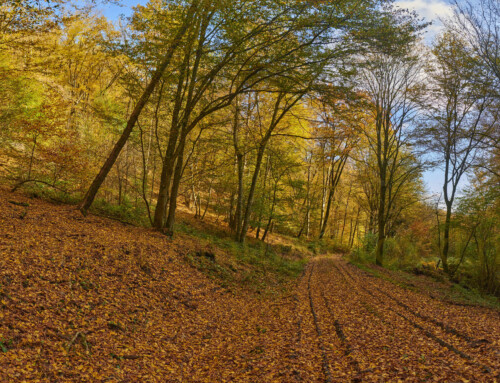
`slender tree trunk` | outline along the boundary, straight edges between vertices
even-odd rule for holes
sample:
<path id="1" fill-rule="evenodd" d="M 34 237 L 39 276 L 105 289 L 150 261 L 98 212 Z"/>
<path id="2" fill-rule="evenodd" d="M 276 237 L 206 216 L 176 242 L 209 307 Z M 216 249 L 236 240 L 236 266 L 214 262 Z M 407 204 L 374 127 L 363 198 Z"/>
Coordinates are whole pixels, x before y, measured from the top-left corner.
<path id="1" fill-rule="evenodd" d="M 350 238 L 349 247 L 352 248 L 356 234 L 359 229 L 359 222 L 360 208 L 358 207 L 355 223 L 354 230 L 351 238 L 351 235 Z"/>
<path id="2" fill-rule="evenodd" d="M 319 220 L 320 226 L 320 234 L 322 230 L 325 213 L 326 202 L 328 185 L 329 179 L 328 175 L 330 174 L 330 166 L 328 169 L 325 176 L 325 168 L 324 159 L 322 165 L 322 194 L 321 205 L 320 222 Z M 323 151 L 324 153 L 324 147 L 323 149 L 322 147 Z"/>
<path id="3" fill-rule="evenodd" d="M 280 106 L 285 94 L 280 92 L 276 100 L 273 113 L 269 127 L 263 138 L 261 139 L 257 155 L 256 162 L 248 197 L 243 221 L 240 234 L 238 239 L 240 243 L 244 243 L 249 224 L 249 220 L 253 202 L 256 185 L 265 150 L 268 142 L 274 130 L 281 120 L 298 101 L 302 98 L 305 93 L 302 93 L 297 96 L 280 111 Z"/>
<path id="4" fill-rule="evenodd" d="M 179 79 L 178 81 L 174 107 L 172 114 L 172 122 L 167 147 L 163 161 L 162 173 L 161 173 L 157 204 L 155 210 L 153 226 L 157 229 L 162 229 L 164 225 L 169 198 L 169 192 L 176 159 L 174 156 L 179 138 L 180 126 L 179 115 L 181 110 L 183 95 L 185 91 L 184 83 L 186 70 L 188 65 L 188 56 L 187 54 L 180 69 Z"/>
<path id="5" fill-rule="evenodd" d="M 325 233 L 329 218 L 330 211 L 332 202 L 333 201 L 334 191 L 335 191 L 333 186 L 332 186 L 329 191 L 327 200 L 327 204 L 324 213 L 324 217 L 319 236 L 319 239 L 323 238 L 323 237 Z M 333 172 L 333 165 L 331 171 Z"/>
<path id="6" fill-rule="evenodd" d="M 443 264 L 443 268 L 446 273 L 450 272 L 449 271 L 448 261 L 449 247 L 450 228 L 451 224 L 451 212 L 452 204 L 448 202 L 446 204 L 446 215 L 444 228 L 443 249 L 441 259 Z"/>
<path id="7" fill-rule="evenodd" d="M 232 224 L 230 226 L 234 233 L 235 239 L 238 240 L 241 227 L 241 222 L 243 199 L 243 188 L 244 166 L 244 154 L 241 150 L 239 144 L 238 130 L 239 126 L 239 111 L 238 100 L 236 100 L 236 105 L 234 113 L 233 128 L 233 144 L 235 153 L 237 173 L 238 185 L 236 197 L 236 208 Z"/>
<path id="8" fill-rule="evenodd" d="M 201 216 L 201 199 L 199 202 L 199 195 L 196 191 L 195 183 L 194 178 L 194 167 L 192 162 L 191 165 L 191 189 L 195 210 L 195 214 L 194 218 L 200 218 Z"/>
<path id="9" fill-rule="evenodd" d="M 310 213 L 311 209 L 310 208 L 310 204 L 308 207 L 307 216 L 306 233 L 306 238 L 309 238 L 310 228 Z"/>
<path id="10" fill-rule="evenodd" d="M 203 213 L 201 217 L 201 221 L 202 220 L 204 219 L 208 209 L 210 205 L 211 200 L 212 182 L 212 180 L 209 185 L 209 187 L 207 199 L 206 206 Z"/>
<path id="11" fill-rule="evenodd" d="M 273 216 L 276 203 L 276 197 L 277 193 L 278 181 L 276 181 L 273 193 L 273 199 L 268 222 L 266 226 L 265 231 L 262 238 L 262 241 L 265 241 L 265 239 L 271 227 L 272 221 L 273 223 Z"/>
<path id="12" fill-rule="evenodd" d="M 306 238 L 308 235 L 309 218 L 310 204 L 310 197 L 311 165 L 309 160 L 309 165 L 307 169 L 307 180 L 306 197 L 305 195 L 303 206 L 305 206 L 306 210 L 303 223 L 296 238 L 300 238 L 305 228 L 306 230 Z"/>
<path id="13" fill-rule="evenodd" d="M 343 243 L 344 237 L 344 233 L 346 222 L 347 215 L 349 202 L 350 197 L 352 188 L 352 184 L 350 184 L 350 185 L 347 198 L 346 203 L 343 220 L 343 224 L 341 234 L 341 243 Z"/>
<path id="14" fill-rule="evenodd" d="M 236 208 L 234 218 L 234 227 L 237 239 L 241 230 L 242 222 L 243 196 L 243 189 L 244 167 L 244 155 L 241 153 L 237 153 L 237 167 L 238 185 L 238 189 L 236 199 Z"/>
<path id="15" fill-rule="evenodd" d="M 260 145 L 257 156 L 256 163 L 253 176 L 246 205 L 245 212 L 243 218 L 243 222 L 239 233 L 238 240 L 241 244 L 244 242 L 248 228 L 250 215 L 258 176 L 262 162 L 263 157 L 266 144 L 267 144 L 267 140 L 263 140 Z"/>
<path id="16" fill-rule="evenodd" d="M 329 181 L 330 188 L 328 196 L 327 205 L 324 215 L 323 223 L 321 227 L 319 238 L 320 240 L 324 236 L 328 222 L 331 206 L 336 188 L 338 184 L 344 168 L 347 158 L 345 157 L 340 159 L 334 163 L 332 163 L 329 177 Z"/>
<path id="17" fill-rule="evenodd" d="M 270 216 L 267 224 L 263 235 L 262 237 L 262 241 L 265 241 L 266 238 L 268 233 L 272 227 L 271 225 L 273 224 L 273 218 L 274 217 Z"/>
<path id="18" fill-rule="evenodd" d="M 234 216 L 233 212 L 234 204 L 235 193 L 233 192 L 230 197 L 230 204 L 228 214 L 228 220 L 229 226 L 233 231 L 234 225 Z"/>
<path id="19" fill-rule="evenodd" d="M 263 215 L 265 195 L 267 176 L 268 176 L 270 160 L 270 156 L 267 156 L 265 171 L 262 184 L 262 191 L 261 200 L 258 219 L 258 223 L 256 233 L 256 239 L 259 239 L 259 236 L 261 227 L 261 223 Z"/>
<path id="20" fill-rule="evenodd" d="M 168 214 L 166 222 L 166 234 L 172 236 L 174 226 L 177 201 L 178 192 L 182 176 L 183 164 L 183 159 L 186 137 L 182 135 L 179 144 L 179 153 L 177 158 L 170 196 Z"/>
<path id="21" fill-rule="evenodd" d="M 125 128 L 102 167 L 89 188 L 83 200 L 80 205 L 80 210 L 84 216 L 86 215 L 100 187 L 104 181 L 128 139 L 142 111 L 166 69 L 169 65 L 175 51 L 181 42 L 183 37 L 191 23 L 191 19 L 198 6 L 199 0 L 193 0 L 188 10 L 187 14 L 172 43 L 168 48 L 160 65 L 154 73 L 150 81 L 133 110 L 128 120 Z"/>
<path id="22" fill-rule="evenodd" d="M 169 193 L 168 192 L 170 187 L 172 175 L 174 170 L 175 160 L 173 156 L 173 148 L 170 150 L 167 149 L 163 164 L 160 179 L 160 183 L 157 202 L 155 210 L 153 225 L 155 228 L 159 229 L 163 228 L 164 220 L 166 213 L 167 205 L 169 197 Z"/>
<path id="23" fill-rule="evenodd" d="M 384 248 L 385 236 L 385 226 L 386 222 L 385 217 L 385 183 L 382 179 L 381 193 L 379 202 L 378 221 L 378 237 L 376 249 L 376 264 L 382 267 L 383 263 Z"/>

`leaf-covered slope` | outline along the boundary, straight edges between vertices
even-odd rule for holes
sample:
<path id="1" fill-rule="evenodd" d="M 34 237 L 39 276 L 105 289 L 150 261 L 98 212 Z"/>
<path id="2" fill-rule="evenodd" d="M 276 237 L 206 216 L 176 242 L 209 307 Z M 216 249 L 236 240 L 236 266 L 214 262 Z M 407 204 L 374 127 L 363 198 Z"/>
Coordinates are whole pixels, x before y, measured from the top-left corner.
<path id="1" fill-rule="evenodd" d="M 484 308 L 458 306 L 406 289 L 370 275 L 336 257 L 319 257 L 312 260 L 301 277 L 288 285 L 285 294 L 259 294 L 236 278 L 229 288 L 199 270 L 201 264 L 194 257 L 212 259 L 195 254 L 205 247 L 197 236 L 179 235 L 173 241 L 151 230 L 138 228 L 94 216 L 83 218 L 72 206 L 57 205 L 15 194 L 0 192 L 0 381 L 85 382 L 257 382 L 442 381 L 495 381 L 498 377 L 500 354 L 500 333 L 498 313 Z M 214 246 L 216 268 L 224 265 L 224 252 Z M 250 270 L 254 265 L 235 264 L 235 274 Z"/>
<path id="2" fill-rule="evenodd" d="M 45 381 L 161 381 L 210 380 L 249 375 L 258 365 L 255 359 L 262 359 L 260 343 L 274 316 L 282 318 L 288 313 L 242 288 L 233 293 L 188 264 L 183 255 L 196 253 L 200 247 L 196 238 L 181 235 L 172 241 L 154 231 L 129 226 L 110 220 L 92 216 L 84 219 L 72 206 L 62 206 L 2 192 L 0 196 L 0 302 L 0 339 L 2 350 L 0 354 L 0 381 L 18 381 L 36 379 Z"/>

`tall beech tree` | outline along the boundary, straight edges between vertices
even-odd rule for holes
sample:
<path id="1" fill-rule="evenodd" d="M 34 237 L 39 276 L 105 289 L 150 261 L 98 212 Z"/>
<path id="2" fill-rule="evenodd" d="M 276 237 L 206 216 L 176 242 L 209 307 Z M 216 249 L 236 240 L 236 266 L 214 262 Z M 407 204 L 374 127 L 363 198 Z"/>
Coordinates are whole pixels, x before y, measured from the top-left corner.
<path id="1" fill-rule="evenodd" d="M 155 70 L 149 82 L 129 117 L 126 126 L 103 165 L 87 191 L 80 205 L 80 211 L 85 215 L 92 204 L 99 189 L 112 168 L 135 126 L 142 111 L 154 90 L 160 81 L 172 58 L 177 48 L 182 43 L 182 38 L 192 23 L 199 5 L 199 0 L 192 0 L 190 5 L 181 20 L 182 20 L 174 37 L 168 44 L 163 59 Z"/>
<path id="2" fill-rule="evenodd" d="M 371 56 L 369 62 L 361 75 L 361 81 L 371 107 L 371 112 L 374 123 L 374 129 L 365 129 L 364 133 L 370 150 L 375 158 L 378 182 L 377 231 L 378 237 L 376 249 L 376 264 L 383 265 L 384 244 L 387 234 L 386 227 L 397 197 L 406 181 L 420 171 L 420 165 L 411 154 L 411 125 L 415 118 L 419 105 L 418 99 L 421 92 L 419 85 L 419 78 L 421 71 L 418 57 L 398 54 L 392 55 L 381 53 Z"/>
<path id="3" fill-rule="evenodd" d="M 165 57 L 130 116 L 127 126 L 88 192 L 81 206 L 82 212 L 86 212 L 93 200 L 97 191 L 127 140 L 141 111 L 169 63 L 174 52 L 182 39 L 184 49 L 177 50 L 183 58 L 178 60 L 180 64 L 177 75 L 178 82 L 176 86 L 168 144 L 164 156 L 158 199 L 154 219 L 154 226 L 160 229 L 165 227 L 166 232 L 172 233 L 179 183 L 182 177 L 184 146 L 189 133 L 203 120 L 212 114 L 230 105 L 238 95 L 247 91 L 270 79 L 289 76 L 300 71 L 316 70 L 342 58 L 354 48 L 345 38 L 345 34 L 360 28 L 376 14 L 375 3 L 370 1 L 354 2 L 345 0 L 341 7 L 321 3 L 315 4 L 300 1 L 287 3 L 275 1 L 251 2 L 246 1 L 216 2 L 201 1 L 191 3 L 175 37 L 170 44 Z"/>
<path id="4" fill-rule="evenodd" d="M 256 2 L 249 8 L 247 2 L 232 2 L 227 4 L 217 3 L 200 15 L 205 18 L 202 22 L 199 35 L 191 51 L 186 51 L 186 56 L 193 57 L 193 69 L 184 83 L 179 83 L 177 95 L 184 98 L 177 103 L 173 113 L 181 115 L 172 126 L 164 166 L 154 224 L 158 228 L 165 226 L 166 233 L 172 233 L 175 215 L 178 186 L 182 176 L 181 169 L 182 155 L 186 138 L 194 127 L 204 119 L 231 104 L 239 94 L 258 90 L 287 77 L 292 79 L 298 88 L 294 93 L 299 95 L 292 104 L 296 102 L 306 94 L 300 84 L 309 81 L 303 76 L 319 76 L 325 66 L 349 51 L 353 47 L 338 44 L 339 38 L 334 36 L 334 31 L 348 26 L 345 22 L 338 23 L 339 9 L 324 5 L 315 7 L 303 2 L 290 3 L 270 2 L 263 4 Z M 245 209 L 240 211 L 241 227 L 238 240 L 243 242 L 248 225 L 253 202 L 255 187 L 252 181 Z M 263 153 L 272 132 L 283 116 L 279 112 L 276 119 L 269 127 L 269 134 L 264 135 L 259 148 L 254 176 L 256 182 L 258 177 Z M 351 16 L 360 19 L 365 13 L 366 3 Z M 278 98 L 278 105 L 289 98 L 281 94 Z M 217 84 L 218 93 L 214 93 L 213 84 Z M 352 4 L 345 2 L 352 12 Z M 227 84 L 224 91 L 220 84 Z M 178 92 L 182 86 L 187 90 Z M 174 172 L 174 161 L 176 167 L 179 171 Z M 166 222 L 161 218 L 166 215 Z"/>
<path id="5" fill-rule="evenodd" d="M 460 182 L 468 170 L 475 164 L 481 151 L 488 146 L 490 134 L 493 130 L 497 121 L 497 113 L 491 113 L 490 108 L 493 104 L 493 99 L 489 94 L 488 88 L 478 80 L 484 75 L 473 52 L 466 50 L 459 37 L 449 31 L 437 40 L 433 53 L 437 64 L 431 68 L 431 80 L 432 88 L 430 108 L 431 125 L 426 129 L 425 134 L 429 148 L 439 155 L 441 165 L 444 171 L 443 194 L 446 210 L 443 234 L 443 244 L 441 255 L 444 270 L 449 272 L 448 258 L 450 246 L 450 233 L 453 207 Z"/>

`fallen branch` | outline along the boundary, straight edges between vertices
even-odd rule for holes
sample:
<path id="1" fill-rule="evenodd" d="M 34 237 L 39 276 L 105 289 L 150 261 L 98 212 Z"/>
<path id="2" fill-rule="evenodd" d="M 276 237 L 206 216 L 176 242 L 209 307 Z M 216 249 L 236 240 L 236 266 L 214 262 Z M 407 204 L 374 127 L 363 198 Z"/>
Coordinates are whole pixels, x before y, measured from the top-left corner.
<path id="1" fill-rule="evenodd" d="M 31 179 L 26 179 L 28 180 L 23 180 L 19 182 L 13 187 L 12 186 L 11 192 L 15 192 L 19 187 L 27 183 L 39 183 L 50 187 L 56 190 L 58 190 L 66 194 L 70 194 L 69 193 L 68 191 L 48 182 L 39 180 Z"/>
<path id="2" fill-rule="evenodd" d="M 19 206 L 28 207 L 30 206 L 29 203 L 23 202 L 19 202 L 11 200 L 8 201 L 8 202 L 14 205 Z"/>

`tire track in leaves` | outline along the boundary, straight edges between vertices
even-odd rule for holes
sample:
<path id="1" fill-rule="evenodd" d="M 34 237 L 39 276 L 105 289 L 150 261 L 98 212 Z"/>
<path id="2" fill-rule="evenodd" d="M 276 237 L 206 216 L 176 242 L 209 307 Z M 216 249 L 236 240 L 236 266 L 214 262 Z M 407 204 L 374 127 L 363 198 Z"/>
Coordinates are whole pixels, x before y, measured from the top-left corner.
<path id="1" fill-rule="evenodd" d="M 336 262 L 337 269 L 341 268 L 349 277 L 355 286 L 359 286 L 365 293 L 376 299 L 383 304 L 391 311 L 414 327 L 420 330 L 424 335 L 440 345 L 464 359 L 476 365 L 485 373 L 491 373 L 495 368 L 489 366 L 495 366 L 494 361 L 488 359 L 488 364 L 483 363 L 480 359 L 485 359 L 484 355 L 475 353 L 474 357 L 470 355 L 471 351 L 470 343 L 477 344 L 481 342 L 464 334 L 440 321 L 436 320 L 418 312 L 383 290 L 375 284 L 368 280 L 360 277 L 357 280 L 347 269 L 347 267 L 340 262 Z M 419 323 L 393 308 L 387 299 L 388 298 L 408 313 L 421 320 L 424 323 Z M 371 290 L 365 287 L 360 281 L 362 279 L 368 283 L 379 295 L 376 294 Z M 464 352 L 460 348 L 466 348 L 469 353 Z M 443 336 L 447 336 L 447 340 L 442 339 Z M 425 325 L 430 326 L 430 329 L 425 327 Z M 440 338 L 436 333 L 441 335 Z"/>
<path id="2" fill-rule="evenodd" d="M 323 290 L 321 290 L 321 295 L 326 308 L 329 313 L 332 320 L 334 324 L 335 332 L 343 348 L 344 357 L 348 358 L 350 364 L 353 368 L 355 372 L 355 376 L 353 377 L 352 382 L 361 382 L 362 380 L 361 376 L 363 372 L 360 367 L 358 360 L 353 356 L 352 352 L 352 348 L 348 340 L 343 331 L 342 326 L 336 316 Z"/>
<path id="3" fill-rule="evenodd" d="M 315 286 L 313 284 L 315 272 L 314 271 L 314 264 L 312 261 L 305 269 L 296 286 L 293 308 L 293 330 L 288 337 L 291 340 L 288 355 L 287 369 L 290 373 L 287 382 L 297 381 L 306 382 L 310 382 L 315 381 L 319 382 L 332 381 L 332 379 L 328 380 L 328 372 L 330 372 L 330 367 L 328 363 L 327 349 L 324 339 L 325 335 L 328 336 L 328 332 L 321 321 L 322 317 L 318 311 L 317 303 L 314 299 Z"/>
<path id="4" fill-rule="evenodd" d="M 462 338 L 469 342 L 480 342 L 473 338 L 438 320 L 414 310 L 390 294 L 376 286 L 368 280 L 366 281 L 373 286 L 382 294 L 386 296 L 392 300 L 412 314 L 423 320 L 430 322 L 435 325 L 439 327 L 444 331 L 455 336 Z M 350 276 L 353 281 L 355 281 L 350 272 L 344 267 L 344 271 Z"/>
<path id="5" fill-rule="evenodd" d="M 380 327 L 378 338 L 383 346 L 380 350 L 382 357 L 375 356 L 377 348 L 362 338 L 358 337 L 356 333 L 351 333 L 352 340 L 359 345 L 370 348 L 367 353 L 370 358 L 375 357 L 376 373 L 380 368 L 391 376 L 391 370 L 398 364 L 398 360 L 408 360 L 402 365 L 405 370 L 409 365 L 412 370 L 418 357 L 418 369 L 423 369 L 421 373 L 425 379 L 445 379 L 450 373 L 455 374 L 461 371 L 459 376 L 473 380 L 485 372 L 480 370 L 480 366 L 466 359 L 466 363 L 460 362 L 460 356 L 452 358 L 446 354 L 445 350 L 449 353 L 448 348 L 444 347 L 440 350 L 432 347 L 431 343 L 426 342 L 416 334 L 422 334 L 422 330 L 398 315 L 390 315 L 390 313 L 396 313 L 384 300 L 379 312 L 367 303 L 375 299 L 380 303 L 380 298 L 374 295 L 363 286 L 362 282 L 347 274 L 338 262 L 333 262 L 333 266 L 338 272 L 339 277 L 346 286 L 345 290 L 354 292 L 360 305 L 372 316 L 380 320 L 387 329 L 384 336 L 384 331 Z M 394 330 L 393 336 L 386 337 L 390 332 L 390 328 Z M 338 282 L 333 286 L 339 289 Z M 402 376 L 398 373 L 394 378 Z"/>
<path id="6" fill-rule="evenodd" d="M 326 353 L 326 349 L 322 340 L 323 336 L 319 323 L 318 317 L 315 309 L 313 300 L 312 295 L 311 282 L 312 276 L 314 269 L 314 264 L 313 264 L 310 271 L 307 284 L 308 295 L 311 312 L 318 337 L 318 345 L 322 353 L 322 362 L 323 360 L 322 367 L 326 382 L 332 382 L 332 376 L 329 365 Z"/>
<path id="7" fill-rule="evenodd" d="M 375 270 L 389 278 L 378 278 L 371 274 L 360 270 L 351 265 L 346 265 L 352 270 L 367 277 L 372 281 L 376 281 L 385 288 L 380 291 L 387 290 L 396 295 L 409 306 L 414 311 L 427 312 L 429 318 L 446 317 L 448 324 L 441 323 L 449 328 L 461 328 L 460 334 L 469 339 L 477 345 L 484 344 L 486 340 L 477 338 L 491 338 L 492 334 L 491 321 L 495 317 L 497 321 L 500 320 L 500 312 L 483 307 L 449 301 L 450 300 L 444 298 L 439 298 L 418 287 L 422 282 L 410 283 L 402 277 L 382 268 L 375 268 Z M 500 328 L 496 327 L 496 344 L 500 344 Z M 395 288 L 398 284 L 409 285 L 408 288 Z M 416 300 L 420 303 L 418 308 L 411 307 Z M 467 327 L 463 328 L 463 323 L 468 323 Z M 441 287 L 436 284 L 435 289 Z"/>
<path id="8" fill-rule="evenodd" d="M 335 265 L 330 261 L 322 263 L 323 268 L 329 270 L 328 274 L 324 273 L 323 288 L 327 292 L 326 296 L 333 299 L 335 307 L 338 307 L 338 323 L 345 323 L 347 331 L 341 331 L 349 344 L 351 354 L 359 363 L 359 373 L 353 373 L 351 377 L 352 381 L 395 381 L 402 377 L 407 381 L 409 368 L 414 367 L 402 360 L 401 356 L 405 351 L 410 355 L 411 342 L 407 338 L 399 339 L 394 335 L 394 329 L 388 326 L 388 322 L 379 317 L 367 308 L 362 302 L 361 295 L 340 272 L 331 272 Z M 383 326 L 378 325 L 380 319 Z M 372 316 L 374 320 L 368 319 Z"/>
<path id="9" fill-rule="evenodd" d="M 446 342 L 435 335 L 414 321 L 410 319 L 406 316 L 400 313 L 395 310 L 383 299 L 375 294 L 360 283 L 354 278 L 346 268 L 343 265 L 339 267 L 346 273 L 356 286 L 360 286 L 363 291 L 372 297 L 376 299 L 381 303 L 387 306 L 387 310 L 388 309 L 393 312 L 397 315 L 402 318 L 413 326 L 422 331 L 425 335 L 438 343 L 443 346 L 454 352 L 463 358 L 468 360 L 472 360 L 472 357 L 454 347 L 454 346 Z M 371 282 L 367 282 L 372 286 L 378 291 L 383 294 L 383 292 L 376 286 L 374 286 Z M 418 317 L 415 312 L 408 311 L 412 314 Z"/>
<path id="10" fill-rule="evenodd" d="M 323 361 L 326 361 L 331 375 L 331 381 L 338 382 L 359 381 L 359 370 L 357 370 L 352 362 L 351 357 L 346 350 L 346 339 L 342 339 L 338 336 L 339 332 L 340 319 L 332 317 L 332 311 L 331 304 L 323 298 L 324 291 L 328 289 L 328 282 L 332 275 L 331 269 L 325 268 L 323 258 L 319 258 L 311 262 L 311 266 L 314 265 L 313 273 L 308 274 L 307 282 L 309 283 L 306 297 L 310 310 L 311 302 L 316 318 L 316 322 L 321 332 L 321 342 L 324 350 L 320 353 L 324 357 Z M 332 306 L 339 307 L 335 302 Z M 314 318 L 311 318 L 314 326 Z M 309 316 L 313 317 L 312 311 Z M 341 307 L 340 311 L 345 311 Z M 323 362 L 322 366 L 326 366 Z"/>
<path id="11" fill-rule="evenodd" d="M 476 336 L 471 336 L 462 331 L 457 330 L 456 328 L 425 314 L 403 302 L 402 299 L 409 300 L 411 301 L 411 295 L 423 296 L 427 297 L 427 294 L 411 292 L 407 290 L 403 289 L 394 290 L 393 292 L 403 298 L 397 298 L 392 294 L 390 294 L 383 289 L 371 283 L 379 292 L 392 300 L 398 305 L 404 308 L 406 311 L 411 313 L 421 319 L 429 322 L 439 327 L 444 331 L 449 334 L 462 339 L 467 342 L 470 347 L 475 348 L 484 345 L 492 352 L 494 352 L 498 355 L 500 355 L 500 349 L 494 345 L 492 341 L 484 338 L 479 338 Z M 440 315 L 445 315 L 446 311 L 455 303 L 450 303 L 446 301 L 439 300 L 438 298 L 433 298 L 431 299 L 440 301 L 437 303 L 445 306 L 437 313 Z M 452 314 L 448 314 L 449 319 L 456 319 Z M 425 306 L 421 306 L 421 308 L 425 308 Z M 441 310 L 445 310 L 444 314 Z"/>
<path id="12" fill-rule="evenodd" d="M 300 354 L 300 350 L 302 346 L 302 336 L 303 328 L 302 330 L 303 317 L 300 310 L 300 299 L 298 295 L 300 284 L 304 277 L 304 272 L 303 272 L 295 286 L 295 292 L 293 296 L 294 307 L 293 311 L 296 316 L 295 328 L 296 326 L 296 333 L 291 334 L 290 351 L 288 355 L 288 359 L 289 363 L 288 368 L 291 372 L 291 374 L 295 379 L 299 381 L 303 379 L 297 365 L 297 361 Z"/>
<path id="13" fill-rule="evenodd" d="M 440 328 L 444 332 L 461 339 L 469 343 L 477 344 L 481 344 L 484 340 L 478 339 L 471 337 L 440 321 L 423 314 L 409 306 L 382 289 L 374 283 L 368 280 L 367 279 L 367 283 L 373 287 L 378 293 L 388 298 L 404 309 L 409 313 L 420 319 Z M 386 304 L 388 303 L 385 300 L 376 295 L 361 284 L 359 284 L 364 291 L 373 296 L 380 301 Z M 348 270 L 346 266 L 342 266 L 343 270 L 347 273 L 352 280 L 356 282 L 356 280 Z M 471 357 L 466 357 L 464 358 L 468 359 Z"/>

